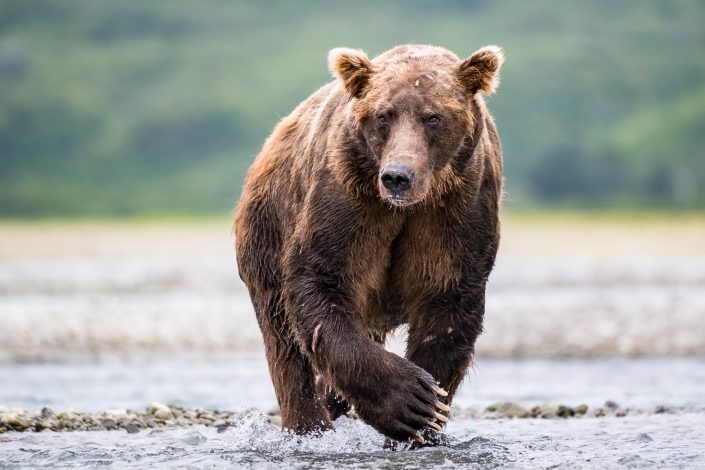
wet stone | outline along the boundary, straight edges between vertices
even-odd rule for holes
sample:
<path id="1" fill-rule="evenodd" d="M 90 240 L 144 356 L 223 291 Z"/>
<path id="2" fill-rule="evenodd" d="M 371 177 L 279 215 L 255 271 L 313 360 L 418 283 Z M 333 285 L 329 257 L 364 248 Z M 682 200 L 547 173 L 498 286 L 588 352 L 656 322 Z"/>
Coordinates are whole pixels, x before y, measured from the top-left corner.
<path id="1" fill-rule="evenodd" d="M 232 424 L 228 423 L 224 423 L 226 424 L 222 424 L 216 425 L 216 429 L 218 433 L 224 433 L 228 428 L 232 426 Z"/>
<path id="2" fill-rule="evenodd" d="M 558 417 L 559 406 L 555 405 L 545 405 L 540 408 L 538 416 L 545 419 L 554 419 Z"/>
<path id="3" fill-rule="evenodd" d="M 676 411 L 674 407 L 667 406 L 663 405 L 658 405 L 654 410 L 654 414 L 672 413 Z"/>
<path id="4" fill-rule="evenodd" d="M 172 417 L 174 417 L 172 413 L 169 409 L 163 410 L 165 409 L 159 409 L 154 413 L 154 417 L 157 419 L 162 420 L 169 420 L 174 418 Z"/>
<path id="5" fill-rule="evenodd" d="M 498 402 L 487 407 L 485 410 L 491 413 L 496 413 L 499 417 L 514 418 L 527 418 L 532 414 L 528 409 L 516 402 Z"/>
<path id="6" fill-rule="evenodd" d="M 112 430 L 117 429 L 117 421 L 114 419 L 110 418 L 106 418 L 101 421 L 101 425 L 107 430 Z"/>
<path id="7" fill-rule="evenodd" d="M 222 426 L 227 426 L 227 422 L 222 419 L 218 419 L 212 423 L 212 426 L 218 428 Z"/>
<path id="8" fill-rule="evenodd" d="M 564 418 L 574 416 L 575 414 L 574 410 L 570 407 L 563 405 L 558 405 L 557 409 L 556 410 L 556 416 Z"/>
<path id="9" fill-rule="evenodd" d="M 157 402 L 153 402 L 147 409 L 148 413 L 152 415 L 157 419 L 167 421 L 165 420 L 173 419 L 174 416 L 171 409 L 166 405 Z"/>
<path id="10" fill-rule="evenodd" d="M 125 430 L 130 434 L 138 433 L 140 432 L 140 428 L 137 424 L 133 423 L 127 423 L 129 424 L 125 425 Z"/>

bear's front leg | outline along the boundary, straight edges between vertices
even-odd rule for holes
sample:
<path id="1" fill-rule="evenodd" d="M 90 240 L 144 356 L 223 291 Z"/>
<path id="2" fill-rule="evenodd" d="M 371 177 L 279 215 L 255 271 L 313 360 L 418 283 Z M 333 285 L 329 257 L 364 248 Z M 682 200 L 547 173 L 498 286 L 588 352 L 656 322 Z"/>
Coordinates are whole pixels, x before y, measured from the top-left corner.
<path id="1" fill-rule="evenodd" d="M 427 429 L 441 429 L 436 421 L 445 419 L 443 413 L 448 411 L 448 407 L 438 399 L 447 393 L 439 388 L 431 374 L 409 361 L 387 351 L 365 335 L 354 314 L 349 294 L 346 290 L 345 267 L 337 264 L 333 255 L 323 256 L 309 246 L 297 246 L 290 250 L 287 264 L 290 268 L 285 281 L 286 312 L 300 348 L 307 356 L 325 382 L 333 387 L 348 402 L 354 406 L 357 414 L 362 420 L 390 438 L 402 441 L 413 439 L 423 443 L 423 432 Z M 345 242 L 344 237 L 337 237 L 328 243 L 321 245 L 337 254 L 336 244 Z"/>
<path id="2" fill-rule="evenodd" d="M 439 385 L 448 391 L 448 395 L 440 399 L 449 406 L 472 360 L 476 338 L 481 333 L 484 310 L 485 286 L 458 292 L 450 292 L 435 296 L 428 301 L 410 319 L 406 358 L 430 373 L 439 381 Z M 441 444 L 445 442 L 444 435 L 428 430 L 424 435 L 426 440 L 433 444 Z"/>

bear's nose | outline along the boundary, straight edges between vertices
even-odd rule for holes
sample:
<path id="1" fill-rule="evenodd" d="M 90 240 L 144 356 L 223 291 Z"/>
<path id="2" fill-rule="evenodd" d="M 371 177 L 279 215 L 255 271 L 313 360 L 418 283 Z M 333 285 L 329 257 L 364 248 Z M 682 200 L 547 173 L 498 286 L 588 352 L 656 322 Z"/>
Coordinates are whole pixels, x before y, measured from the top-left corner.
<path id="1" fill-rule="evenodd" d="M 385 167 L 380 176 L 383 186 L 389 190 L 395 192 L 407 191 L 412 185 L 414 175 L 413 172 L 409 167 L 401 165 L 389 165 Z"/>

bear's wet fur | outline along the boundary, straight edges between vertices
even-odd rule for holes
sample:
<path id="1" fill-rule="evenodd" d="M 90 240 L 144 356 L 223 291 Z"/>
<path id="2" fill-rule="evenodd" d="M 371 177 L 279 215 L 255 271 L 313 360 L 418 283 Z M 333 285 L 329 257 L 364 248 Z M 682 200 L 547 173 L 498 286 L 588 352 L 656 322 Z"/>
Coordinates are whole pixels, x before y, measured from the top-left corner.
<path id="1" fill-rule="evenodd" d="M 337 79 L 319 89 L 276 126 L 249 171 L 233 224 L 239 272 L 249 291 L 263 336 L 269 368 L 282 416 L 282 426 L 298 433 L 320 432 L 332 427 L 332 421 L 354 407 L 357 416 L 383 434 L 398 441 L 439 439 L 452 399 L 472 359 L 475 341 L 482 330 L 486 283 L 494 263 L 500 237 L 498 215 L 502 189 L 502 156 L 495 125 L 481 95 L 495 92 L 503 56 L 498 46 L 483 47 L 464 61 L 444 48 L 405 44 L 370 60 L 363 51 L 341 48 L 330 51 L 328 64 Z M 405 359 L 383 349 L 385 334 L 403 324 L 409 325 Z"/>

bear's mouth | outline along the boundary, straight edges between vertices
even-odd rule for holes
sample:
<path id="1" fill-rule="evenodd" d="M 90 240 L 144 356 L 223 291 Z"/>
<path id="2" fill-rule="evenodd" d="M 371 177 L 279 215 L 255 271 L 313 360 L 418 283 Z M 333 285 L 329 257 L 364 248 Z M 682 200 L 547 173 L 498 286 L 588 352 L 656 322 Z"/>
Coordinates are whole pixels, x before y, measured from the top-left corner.
<path id="1" fill-rule="evenodd" d="M 403 195 L 393 194 L 389 194 L 381 198 L 394 207 L 404 207 L 413 205 L 419 203 L 425 199 L 425 194 L 415 194 Z"/>

